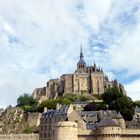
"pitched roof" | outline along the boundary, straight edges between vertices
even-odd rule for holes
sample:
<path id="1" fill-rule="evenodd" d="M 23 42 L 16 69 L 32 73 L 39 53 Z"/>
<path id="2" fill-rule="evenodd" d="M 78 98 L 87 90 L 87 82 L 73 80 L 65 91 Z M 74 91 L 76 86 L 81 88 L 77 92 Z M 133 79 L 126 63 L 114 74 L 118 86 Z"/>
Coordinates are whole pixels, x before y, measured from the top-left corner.
<path id="1" fill-rule="evenodd" d="M 119 111 L 116 117 L 117 119 L 121 119 L 122 118 L 123 119 L 122 115 L 121 115 Z"/>
<path id="2" fill-rule="evenodd" d="M 134 128 L 139 129 L 140 127 L 140 121 L 138 116 L 134 118 L 133 118 L 128 127 L 129 128 Z"/>
<path id="3" fill-rule="evenodd" d="M 111 118 L 112 117 L 106 116 L 99 122 L 100 123 L 96 126 L 101 127 L 105 127 L 114 126 L 118 126 L 118 123 Z"/>
<path id="4" fill-rule="evenodd" d="M 46 118 L 47 117 L 51 117 L 55 115 L 62 114 L 67 114 L 68 109 L 69 107 L 68 106 L 64 106 L 59 110 L 50 110 L 42 114 L 42 117 Z"/>
<path id="5" fill-rule="evenodd" d="M 79 66 L 80 65 L 82 64 L 83 65 L 87 64 L 86 63 L 83 58 L 79 58 L 81 59 L 78 61 Z"/>

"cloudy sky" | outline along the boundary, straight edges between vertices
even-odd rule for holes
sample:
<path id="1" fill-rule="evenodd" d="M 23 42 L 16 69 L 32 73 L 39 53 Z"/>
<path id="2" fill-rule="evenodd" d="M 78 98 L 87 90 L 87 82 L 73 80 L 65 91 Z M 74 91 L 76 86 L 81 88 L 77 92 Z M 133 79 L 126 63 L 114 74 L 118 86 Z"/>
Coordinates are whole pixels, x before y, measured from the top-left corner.
<path id="1" fill-rule="evenodd" d="M 4 107 L 10 104 L 15 105 L 16 101 L 20 94 L 33 92 L 34 88 L 45 86 L 48 79 L 58 77 L 64 73 L 72 73 L 76 68 L 76 64 L 79 58 L 79 53 L 80 45 L 82 42 L 85 59 L 88 65 L 93 65 L 94 61 L 103 68 L 106 74 L 109 75 L 110 80 L 117 78 L 124 86 L 128 95 L 134 100 L 140 100 L 140 24 L 140 0 L 72 0 L 0 0 L 0 107 Z"/>

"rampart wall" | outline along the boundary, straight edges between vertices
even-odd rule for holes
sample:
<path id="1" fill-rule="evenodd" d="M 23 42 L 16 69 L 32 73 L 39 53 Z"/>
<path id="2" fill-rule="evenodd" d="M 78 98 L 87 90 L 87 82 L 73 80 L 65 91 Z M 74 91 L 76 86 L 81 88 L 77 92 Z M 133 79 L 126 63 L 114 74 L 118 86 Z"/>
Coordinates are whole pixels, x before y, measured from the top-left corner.
<path id="1" fill-rule="evenodd" d="M 39 135 L 37 134 L 9 134 L 5 135 L 0 135 L 0 140 L 39 140 Z"/>
<path id="2" fill-rule="evenodd" d="M 111 131 L 104 130 L 107 131 L 103 134 L 98 134 L 98 136 L 95 132 L 95 131 L 90 130 L 86 130 L 78 129 L 78 140 L 140 140 L 140 130 L 138 129 L 122 129 L 120 133 L 119 134 L 117 130 L 116 133 L 112 131 Z M 111 132 L 113 133 L 111 135 L 110 131 Z"/>

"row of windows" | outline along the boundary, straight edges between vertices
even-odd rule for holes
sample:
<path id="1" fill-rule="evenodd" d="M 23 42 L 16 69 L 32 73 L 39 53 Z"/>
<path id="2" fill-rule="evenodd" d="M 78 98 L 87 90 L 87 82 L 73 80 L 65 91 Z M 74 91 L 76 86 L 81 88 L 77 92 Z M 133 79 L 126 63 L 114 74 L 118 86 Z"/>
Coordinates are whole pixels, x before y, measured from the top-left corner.
<path id="1" fill-rule="evenodd" d="M 54 137 L 55 137 L 55 131 L 53 130 L 50 132 L 46 132 L 42 133 L 44 132 L 40 133 L 40 138 L 50 138 L 50 139 Z"/>
<path id="2" fill-rule="evenodd" d="M 51 133 L 40 133 L 40 138 L 51 138 Z"/>
<path id="3" fill-rule="evenodd" d="M 85 65 L 80 65 L 77 67 L 81 68 L 85 68 Z"/>

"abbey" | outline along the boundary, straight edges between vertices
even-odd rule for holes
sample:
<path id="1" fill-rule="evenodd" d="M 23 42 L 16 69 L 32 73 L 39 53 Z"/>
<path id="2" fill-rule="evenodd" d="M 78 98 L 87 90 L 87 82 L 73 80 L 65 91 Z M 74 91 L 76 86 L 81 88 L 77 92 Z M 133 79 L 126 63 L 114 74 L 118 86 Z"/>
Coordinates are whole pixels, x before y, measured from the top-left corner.
<path id="1" fill-rule="evenodd" d="M 107 89 L 111 87 L 115 87 L 121 92 L 125 95 L 126 95 L 126 93 L 123 86 L 116 80 L 112 81 L 109 81 L 108 77 L 104 74 L 103 69 L 99 67 L 98 68 L 94 62 L 94 65 L 92 66 L 87 66 L 86 61 L 85 63 L 84 56 L 82 51 L 82 47 L 81 47 L 79 60 L 77 64 L 77 68 L 74 73 L 70 74 L 63 74 L 60 78 L 56 79 L 52 79 L 48 81 L 46 86 L 42 88 L 36 88 L 32 94 L 34 98 L 41 102 L 46 99 L 54 99 L 59 95 L 63 95 L 68 93 L 77 94 L 82 94 L 86 96 L 93 97 L 94 99 L 94 95 L 100 94 L 104 93 Z"/>

